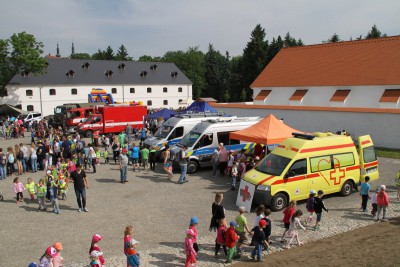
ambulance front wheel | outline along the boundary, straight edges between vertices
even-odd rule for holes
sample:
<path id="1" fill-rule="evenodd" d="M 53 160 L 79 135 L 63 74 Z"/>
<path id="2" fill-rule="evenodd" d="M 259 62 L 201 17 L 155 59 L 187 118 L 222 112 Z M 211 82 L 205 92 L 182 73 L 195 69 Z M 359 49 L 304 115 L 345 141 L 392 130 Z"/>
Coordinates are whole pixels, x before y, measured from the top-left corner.
<path id="1" fill-rule="evenodd" d="M 352 192 L 352 190 L 354 186 L 352 182 L 348 180 L 348 181 L 345 182 L 342 187 L 341 191 L 341 195 L 344 196 L 349 196 Z"/>
<path id="2" fill-rule="evenodd" d="M 273 211 L 280 211 L 284 209 L 287 205 L 288 201 L 288 199 L 286 195 L 282 193 L 278 193 L 272 198 L 270 206 Z"/>

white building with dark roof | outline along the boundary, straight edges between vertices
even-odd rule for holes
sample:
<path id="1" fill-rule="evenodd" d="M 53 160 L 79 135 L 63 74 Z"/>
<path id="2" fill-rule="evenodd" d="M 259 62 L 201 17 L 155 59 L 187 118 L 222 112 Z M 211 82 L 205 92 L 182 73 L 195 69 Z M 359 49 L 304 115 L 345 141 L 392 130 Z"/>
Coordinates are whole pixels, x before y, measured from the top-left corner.
<path id="1" fill-rule="evenodd" d="M 52 114 L 54 107 L 67 103 L 87 103 L 89 94 L 93 88 L 100 88 L 110 93 L 116 102 L 140 101 L 150 108 L 174 108 L 185 107 L 192 101 L 192 83 L 174 63 L 91 60 L 76 60 L 64 58 L 47 58 L 48 66 L 45 74 L 38 76 L 27 73 L 15 75 L 7 87 L 7 96 L 0 98 L 0 103 L 13 105 L 24 110 L 41 112 L 44 116 Z"/>

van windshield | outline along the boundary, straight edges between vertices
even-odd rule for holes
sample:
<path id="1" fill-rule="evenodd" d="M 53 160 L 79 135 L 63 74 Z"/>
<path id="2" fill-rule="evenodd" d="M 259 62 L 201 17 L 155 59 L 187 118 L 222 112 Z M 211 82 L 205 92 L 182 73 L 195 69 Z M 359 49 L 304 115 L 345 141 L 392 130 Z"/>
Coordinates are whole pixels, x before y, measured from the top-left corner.
<path id="1" fill-rule="evenodd" d="M 160 139 L 162 139 L 167 138 L 167 137 L 173 128 L 172 126 L 162 126 L 162 127 L 158 129 L 156 133 L 155 132 L 154 136 Z"/>
<path id="2" fill-rule="evenodd" d="M 183 138 L 180 142 L 181 145 L 184 146 L 188 147 L 188 148 L 192 147 L 199 138 L 201 134 L 201 133 L 191 131 L 183 137 Z"/>
<path id="3" fill-rule="evenodd" d="M 290 162 L 291 160 L 292 159 L 288 158 L 271 153 L 266 157 L 257 165 L 256 170 L 264 173 L 276 176 L 281 176 L 282 173 Z"/>

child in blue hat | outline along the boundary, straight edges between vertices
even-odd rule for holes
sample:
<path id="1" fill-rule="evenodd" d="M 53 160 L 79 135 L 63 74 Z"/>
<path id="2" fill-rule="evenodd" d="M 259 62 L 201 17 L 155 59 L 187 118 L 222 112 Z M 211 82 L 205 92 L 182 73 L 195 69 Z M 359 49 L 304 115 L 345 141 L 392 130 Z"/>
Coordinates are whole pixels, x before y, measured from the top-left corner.
<path id="1" fill-rule="evenodd" d="M 199 248 L 197 242 L 197 238 L 198 232 L 196 228 L 196 226 L 198 223 L 198 218 L 194 216 L 190 219 L 190 224 L 189 229 L 193 230 L 194 234 L 192 239 L 193 241 L 193 247 L 196 252 L 196 254 L 199 250 Z"/>

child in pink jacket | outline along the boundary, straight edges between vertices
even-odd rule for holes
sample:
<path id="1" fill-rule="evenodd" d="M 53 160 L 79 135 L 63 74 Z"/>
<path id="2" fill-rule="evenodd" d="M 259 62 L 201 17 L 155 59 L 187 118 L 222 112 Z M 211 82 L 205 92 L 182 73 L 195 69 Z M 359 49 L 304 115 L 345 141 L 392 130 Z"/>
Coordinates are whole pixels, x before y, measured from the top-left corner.
<path id="1" fill-rule="evenodd" d="M 189 267 L 196 266 L 196 256 L 197 254 L 194 248 L 193 247 L 193 238 L 195 234 L 193 230 L 192 229 L 188 229 L 187 231 L 187 235 L 185 239 L 185 248 L 186 260 L 185 267 Z"/>
<path id="2" fill-rule="evenodd" d="M 14 183 L 13 186 L 14 191 L 16 194 L 17 202 L 15 203 L 19 204 L 20 200 L 23 201 L 23 191 L 26 190 L 25 186 L 21 183 L 18 177 L 16 177 L 13 182 Z"/>
<path id="3" fill-rule="evenodd" d="M 377 194 L 377 221 L 381 220 L 380 219 L 380 214 L 383 209 L 382 223 L 383 222 L 387 221 L 386 216 L 386 210 L 389 204 L 389 201 L 387 193 L 385 192 L 386 188 L 385 184 L 380 186 L 380 190 Z"/>

